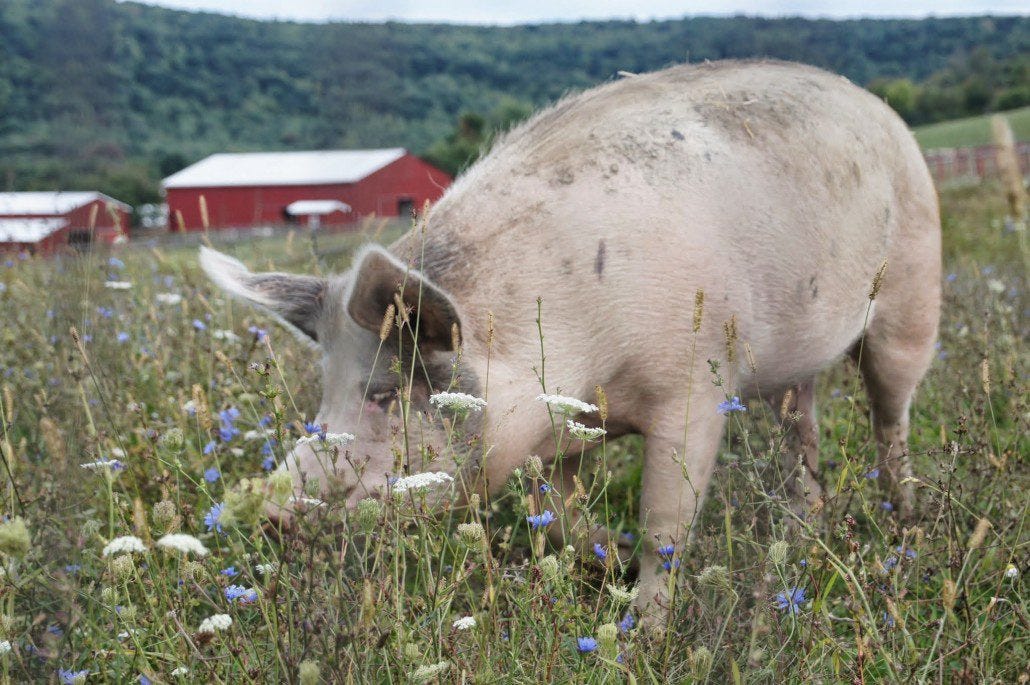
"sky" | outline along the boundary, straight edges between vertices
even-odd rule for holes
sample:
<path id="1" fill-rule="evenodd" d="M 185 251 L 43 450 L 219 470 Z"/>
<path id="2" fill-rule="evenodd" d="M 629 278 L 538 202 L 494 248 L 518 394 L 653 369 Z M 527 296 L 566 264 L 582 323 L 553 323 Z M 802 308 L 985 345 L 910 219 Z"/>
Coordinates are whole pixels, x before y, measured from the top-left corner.
<path id="1" fill-rule="evenodd" d="M 434 3 L 415 0 L 134 0 L 179 9 L 208 11 L 262 19 L 284 19 L 300 21 L 381 21 L 388 20 L 484 24 L 511 24 L 622 18 L 643 21 L 659 18 L 677 18 L 689 15 L 728 15 L 795 16 L 841 18 L 854 17 L 898 17 L 953 16 L 991 14 L 1030 15 L 1030 2 L 1023 0 L 847 0 L 833 3 L 817 2 L 813 0 L 713 0 L 691 3 L 673 0 L 639 0 L 635 2 L 618 2 L 614 0 L 440 0 Z"/>

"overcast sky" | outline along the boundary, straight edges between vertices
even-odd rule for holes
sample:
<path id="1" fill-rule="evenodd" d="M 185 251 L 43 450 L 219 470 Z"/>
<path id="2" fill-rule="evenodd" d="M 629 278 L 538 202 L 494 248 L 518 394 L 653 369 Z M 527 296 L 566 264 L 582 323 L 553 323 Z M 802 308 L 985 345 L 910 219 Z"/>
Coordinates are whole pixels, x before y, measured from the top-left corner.
<path id="1" fill-rule="evenodd" d="M 435 21 L 456 23 L 507 24 L 613 18 L 630 18 L 641 20 L 656 18 L 676 18 L 688 15 L 758 14 L 763 16 L 854 17 L 910 17 L 994 14 L 1030 14 L 1030 2 L 1022 0 L 846 0 L 829 4 L 812 0 L 712 0 L 696 3 L 668 0 L 639 0 L 635 2 L 617 2 L 613 0 L 440 0 L 434 3 L 415 0 L 139 0 L 149 4 L 181 9 L 209 11 L 265 19 L 288 19 L 300 21 L 379 21 L 391 19 L 414 22 Z"/>

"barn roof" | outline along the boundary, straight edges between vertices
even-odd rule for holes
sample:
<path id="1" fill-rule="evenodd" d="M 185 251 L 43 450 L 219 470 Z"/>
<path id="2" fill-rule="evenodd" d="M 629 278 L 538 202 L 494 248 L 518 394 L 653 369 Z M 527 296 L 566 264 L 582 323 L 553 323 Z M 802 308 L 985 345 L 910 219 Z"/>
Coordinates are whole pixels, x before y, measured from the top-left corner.
<path id="1" fill-rule="evenodd" d="M 107 195 L 96 191 L 34 191 L 32 192 L 0 192 L 0 216 L 21 215 L 32 215 L 43 216 L 64 214 L 99 199 L 127 211 L 132 211 L 130 206 Z"/>
<path id="2" fill-rule="evenodd" d="M 291 152 L 223 153 L 210 156 L 164 179 L 164 188 L 203 188 L 208 187 L 306 185 L 346 183 L 356 182 L 402 157 L 407 151 L 402 148 L 364 150 L 335 150 Z"/>
<path id="3" fill-rule="evenodd" d="M 55 232 L 67 226 L 68 222 L 61 218 L 0 218 L 0 243 L 25 243 L 30 244 L 38 242 Z"/>

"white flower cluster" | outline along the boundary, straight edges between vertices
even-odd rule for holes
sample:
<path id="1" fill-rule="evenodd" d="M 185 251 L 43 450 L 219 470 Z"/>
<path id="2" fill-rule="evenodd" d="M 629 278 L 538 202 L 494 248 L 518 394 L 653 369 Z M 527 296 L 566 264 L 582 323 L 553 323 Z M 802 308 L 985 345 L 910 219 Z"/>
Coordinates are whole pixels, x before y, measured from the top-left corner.
<path id="1" fill-rule="evenodd" d="M 582 440 L 597 440 L 606 434 L 606 430 L 598 427 L 596 428 L 589 427 L 570 419 L 566 421 L 569 433 L 573 437 Z"/>
<path id="2" fill-rule="evenodd" d="M 453 477 L 446 473 L 442 472 L 424 472 L 400 478 L 393 484 L 393 492 L 405 492 L 411 490 L 419 490 L 427 488 L 432 485 L 441 484 L 453 481 Z"/>
<path id="3" fill-rule="evenodd" d="M 256 564 L 255 569 L 259 575 L 266 576 L 275 574 L 279 568 L 279 562 L 270 562 L 263 564 Z"/>
<path id="4" fill-rule="evenodd" d="M 133 288 L 133 283 L 126 281 L 105 281 L 104 285 L 109 289 L 116 290 L 127 290 Z"/>
<path id="5" fill-rule="evenodd" d="M 566 396 L 558 395 L 541 394 L 536 397 L 536 400 L 544 402 L 550 406 L 556 412 L 568 415 L 572 415 L 597 411 L 598 407 L 575 398 Z"/>
<path id="6" fill-rule="evenodd" d="M 213 634 L 218 631 L 223 631 L 228 629 L 232 624 L 232 618 L 227 614 L 216 614 L 203 620 L 198 627 L 198 633 L 204 633 Z"/>
<path id="7" fill-rule="evenodd" d="M 174 533 L 165 535 L 156 541 L 156 545 L 163 548 L 176 550 L 185 554 L 192 553 L 202 557 L 208 555 L 209 551 L 200 540 L 189 534 Z"/>
<path id="8" fill-rule="evenodd" d="M 290 497 L 290 502 L 296 504 L 302 504 L 311 507 L 317 507 L 325 505 L 324 501 L 320 499 L 295 495 Z"/>
<path id="9" fill-rule="evenodd" d="M 458 630 L 468 630 L 475 627 L 477 623 L 475 618 L 470 615 L 455 620 L 452 624 L 453 627 Z"/>
<path id="10" fill-rule="evenodd" d="M 100 472 L 120 470 L 123 466 L 120 461 L 113 459 L 108 459 L 102 458 L 99 460 L 80 464 L 81 468 L 95 472 Z"/>
<path id="11" fill-rule="evenodd" d="M 142 540 L 135 536 L 121 536 L 113 539 L 102 549 L 102 556 L 106 557 L 112 555 L 135 553 L 145 553 L 147 549 Z"/>
<path id="12" fill-rule="evenodd" d="M 237 342 L 241 339 L 237 334 L 230 330 L 222 329 L 216 329 L 211 332 L 211 336 L 215 339 L 220 340 L 226 340 L 232 342 Z"/>
<path id="13" fill-rule="evenodd" d="M 636 587 L 632 587 L 628 589 L 620 586 L 609 584 L 607 588 L 612 597 L 617 603 L 628 604 L 634 601 L 637 597 L 639 593 L 639 589 Z"/>
<path id="14" fill-rule="evenodd" d="M 481 411 L 487 404 L 485 400 L 466 393 L 456 392 L 442 392 L 430 396 L 429 401 L 441 408 L 457 411 Z"/>
<path id="15" fill-rule="evenodd" d="M 170 674 L 173 677 L 180 677 L 185 676 L 189 674 L 189 668 L 184 666 L 180 666 L 171 671 Z"/>
<path id="16" fill-rule="evenodd" d="M 4 655 L 10 652 L 12 648 L 10 641 L 6 640 L 2 640 L 0 643 L 0 655 Z"/>
<path id="17" fill-rule="evenodd" d="M 182 301 L 182 297 L 180 294 L 172 292 L 167 292 L 165 293 L 159 293 L 155 296 L 155 300 L 160 304 L 171 305 L 177 305 Z"/>
<path id="18" fill-rule="evenodd" d="M 434 664 L 419 666 L 411 675 L 412 679 L 418 683 L 422 683 L 429 682 L 449 669 L 451 665 L 449 661 L 442 661 Z"/>
<path id="19" fill-rule="evenodd" d="M 354 435 L 347 433 L 326 433 L 324 434 L 315 434 L 298 438 L 296 443 L 298 446 L 306 444 L 328 448 L 335 446 L 341 446 L 347 444 L 355 439 Z"/>

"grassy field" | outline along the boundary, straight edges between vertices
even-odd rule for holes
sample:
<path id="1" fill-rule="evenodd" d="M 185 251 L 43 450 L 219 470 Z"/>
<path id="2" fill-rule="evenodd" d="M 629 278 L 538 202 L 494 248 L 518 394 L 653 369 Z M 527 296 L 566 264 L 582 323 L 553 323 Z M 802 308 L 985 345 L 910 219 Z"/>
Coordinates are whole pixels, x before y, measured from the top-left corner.
<path id="1" fill-rule="evenodd" d="M 939 354 L 913 406 L 912 449 L 918 481 L 918 521 L 903 527 L 868 472 L 876 467 L 865 398 L 854 365 L 842 362 L 820 382 L 822 461 L 832 495 L 824 525 L 788 531 L 782 524 L 786 504 L 773 480 L 779 436 L 766 409 L 756 403 L 732 425 L 694 544 L 670 564 L 678 592 L 670 623 L 655 630 L 640 630 L 629 607 L 634 575 L 613 559 L 549 548 L 524 518 L 537 481 L 513 476 L 501 497 L 429 516 L 422 495 L 366 504 L 349 514 L 333 502 L 311 506 L 293 533 L 280 534 L 262 518 L 264 499 L 286 496 L 271 470 L 305 429 L 319 402 L 318 365 L 311 352 L 266 318 L 223 299 L 197 271 L 194 248 L 132 246 L 118 253 L 47 261 L 0 258 L 0 401 L 4 523 L 0 523 L 0 676 L 4 682 L 447 682 L 503 683 L 572 682 L 724 683 L 849 682 L 1014 683 L 1028 678 L 1030 614 L 1023 575 L 1029 567 L 1026 253 L 1018 233 L 1005 231 L 999 191 L 986 186 L 943 195 L 946 282 Z M 585 495 L 569 504 L 636 536 L 640 441 L 623 438 L 582 456 Z M 250 242 L 233 250 L 254 267 L 309 271 L 345 268 L 355 237 L 337 237 L 319 245 L 330 257 L 317 260 L 308 241 L 294 236 Z"/>
<path id="2" fill-rule="evenodd" d="M 915 137 L 924 150 L 929 149 L 987 145 L 992 143 L 990 120 L 991 115 L 983 115 L 922 126 L 914 129 Z M 1030 106 L 1002 113 L 1008 120 L 1017 141 L 1030 141 Z"/>

